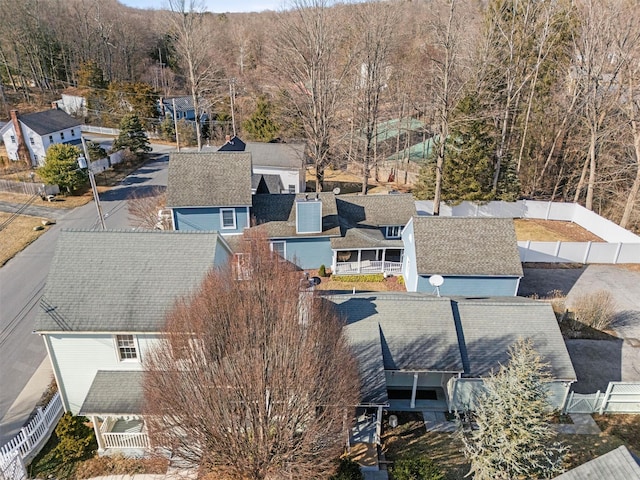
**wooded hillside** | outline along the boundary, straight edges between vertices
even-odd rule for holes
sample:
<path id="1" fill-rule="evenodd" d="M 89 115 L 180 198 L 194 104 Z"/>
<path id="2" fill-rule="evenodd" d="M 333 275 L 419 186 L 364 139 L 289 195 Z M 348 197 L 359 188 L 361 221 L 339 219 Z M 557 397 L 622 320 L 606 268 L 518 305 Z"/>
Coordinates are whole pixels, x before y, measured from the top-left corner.
<path id="1" fill-rule="evenodd" d="M 448 201 L 530 198 L 578 202 L 628 228 L 640 229 L 640 6 L 635 0 L 400 0 L 330 5 L 327 0 L 290 0 L 288 11 L 244 14 L 216 14 L 203 11 L 197 0 L 169 0 L 166 10 L 135 10 L 112 0 L 0 0 L 0 72 L 3 118 L 12 107 L 24 112 L 43 108 L 68 88 L 89 98 L 88 122 L 113 126 L 132 109 L 145 119 L 149 128 L 161 129 L 155 108 L 158 97 L 189 95 L 207 120 L 193 139 L 198 144 L 208 137 L 217 143 L 233 131 L 232 116 L 239 137 L 264 141 L 304 139 L 321 189 L 325 167 L 356 170 L 364 180 L 386 181 L 390 171 L 401 185 L 408 170 L 421 168 L 414 190 L 417 197 Z"/>

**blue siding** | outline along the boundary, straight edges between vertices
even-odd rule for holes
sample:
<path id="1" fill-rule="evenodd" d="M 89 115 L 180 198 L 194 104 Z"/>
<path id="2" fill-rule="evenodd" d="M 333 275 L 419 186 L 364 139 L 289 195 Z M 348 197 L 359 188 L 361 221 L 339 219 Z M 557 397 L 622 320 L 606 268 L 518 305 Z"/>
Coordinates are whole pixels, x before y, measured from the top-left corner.
<path id="1" fill-rule="evenodd" d="M 176 230 L 218 231 L 222 234 L 231 234 L 242 233 L 244 229 L 249 226 L 249 218 L 246 207 L 200 207 L 196 208 L 174 208 L 174 224 Z M 236 222 L 236 229 L 222 229 L 220 211 L 224 208 L 235 208 Z"/>
<path id="2" fill-rule="evenodd" d="M 443 276 L 445 281 L 440 288 L 441 295 L 448 296 L 483 297 L 494 296 L 515 296 L 518 284 L 518 277 L 457 276 Z M 419 276 L 417 292 L 433 293 L 435 289 L 429 283 L 428 276 Z"/>
<path id="3" fill-rule="evenodd" d="M 322 231 L 322 203 L 319 201 L 296 201 L 296 217 L 297 221 L 296 230 L 297 233 L 316 233 Z"/>
<path id="4" fill-rule="evenodd" d="M 330 239 L 326 237 L 318 238 L 289 238 L 284 240 L 286 243 L 286 255 L 287 259 L 295 263 L 303 269 L 317 269 L 323 264 L 327 267 L 331 267 L 333 254 L 331 248 Z"/>

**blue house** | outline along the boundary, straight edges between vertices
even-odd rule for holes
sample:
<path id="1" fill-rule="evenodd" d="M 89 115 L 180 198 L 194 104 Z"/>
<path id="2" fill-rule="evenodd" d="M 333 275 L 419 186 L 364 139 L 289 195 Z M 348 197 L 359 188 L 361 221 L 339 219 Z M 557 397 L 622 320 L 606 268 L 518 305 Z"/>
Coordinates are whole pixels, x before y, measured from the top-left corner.
<path id="1" fill-rule="evenodd" d="M 330 192 L 324 193 L 294 194 L 258 194 L 253 196 L 253 216 L 255 220 L 256 227 L 262 230 L 270 240 L 271 249 L 282 257 L 296 264 L 303 269 L 316 269 L 323 265 L 327 266 L 331 265 L 333 255 L 331 244 L 332 239 L 340 236 L 340 229 L 335 195 Z"/>
<path id="2" fill-rule="evenodd" d="M 516 296 L 520 280 L 523 275 L 513 220 L 504 218 L 463 218 L 414 216 L 403 230 L 402 237 L 404 248 L 403 272 L 407 291 L 435 293 L 435 287 L 430 284 L 429 280 L 432 275 L 441 275 L 444 279 L 444 284 L 439 287 L 439 293 L 446 296 L 487 297 L 485 296 Z"/>
<path id="3" fill-rule="evenodd" d="M 168 117 L 175 120 L 180 120 L 182 119 L 190 121 L 194 121 L 196 117 L 192 96 L 180 96 L 178 97 L 161 98 L 159 101 L 160 112 L 163 117 Z"/>
<path id="4" fill-rule="evenodd" d="M 171 155 L 168 169 L 167 208 L 171 209 L 174 230 L 218 231 L 222 235 L 240 235 L 250 224 L 250 210 L 252 202 L 251 154 L 242 152 L 215 153 L 206 154 L 190 153 L 176 153 Z"/>

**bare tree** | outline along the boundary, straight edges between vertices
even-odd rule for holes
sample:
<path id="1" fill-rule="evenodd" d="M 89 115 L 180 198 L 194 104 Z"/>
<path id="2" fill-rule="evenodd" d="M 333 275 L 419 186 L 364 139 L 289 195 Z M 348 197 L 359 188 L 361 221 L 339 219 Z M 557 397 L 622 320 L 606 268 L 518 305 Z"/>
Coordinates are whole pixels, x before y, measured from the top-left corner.
<path id="1" fill-rule="evenodd" d="M 134 227 L 144 229 L 155 229 L 170 230 L 172 226 L 170 218 L 160 213 L 164 208 L 166 204 L 166 196 L 164 187 L 152 187 L 151 189 L 145 190 L 141 193 L 137 190 L 129 197 L 127 202 L 128 216 Z"/>
<path id="2" fill-rule="evenodd" d="M 208 60 L 210 46 L 209 41 L 209 34 L 204 21 L 205 17 L 203 0 L 168 0 L 168 4 L 171 11 L 169 17 L 173 30 L 176 50 L 184 64 L 191 93 L 195 115 L 195 126 L 198 150 L 202 148 L 199 99 L 200 92 L 206 82 L 210 77 L 212 65 Z"/>
<path id="3" fill-rule="evenodd" d="M 274 65 L 282 76 L 285 84 L 282 90 L 293 114 L 300 123 L 306 137 L 308 150 L 315 168 L 316 190 L 321 192 L 325 168 L 330 160 L 331 135 L 335 127 L 339 97 L 342 92 L 342 84 L 352 64 L 350 60 L 351 51 L 341 43 L 345 30 L 337 23 L 335 7 L 329 8 L 329 0 L 291 0 L 292 11 L 281 13 L 281 21 L 275 44 Z"/>
<path id="4" fill-rule="evenodd" d="M 263 479 L 268 478 L 326 478 L 347 438 L 346 412 L 358 403 L 358 377 L 356 364 L 343 333 L 343 324 L 324 300 L 303 288 L 300 275 L 291 264 L 269 251 L 268 240 L 253 232 L 242 239 L 242 251 L 228 269 L 211 271 L 197 294 L 179 301 L 168 317 L 165 334 L 149 356 L 144 387 L 150 422 L 150 434 L 155 443 L 171 448 L 174 454 L 200 465 L 201 469 L 222 478 Z"/>

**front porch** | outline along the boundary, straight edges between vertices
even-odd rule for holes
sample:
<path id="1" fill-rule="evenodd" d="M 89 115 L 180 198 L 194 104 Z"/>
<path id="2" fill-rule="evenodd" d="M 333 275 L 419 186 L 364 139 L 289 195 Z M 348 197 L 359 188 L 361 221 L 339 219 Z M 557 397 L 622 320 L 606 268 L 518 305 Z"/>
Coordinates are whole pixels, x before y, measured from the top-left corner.
<path id="1" fill-rule="evenodd" d="M 402 269 L 403 249 L 373 248 L 375 249 L 368 249 L 334 250 L 333 254 L 332 271 L 334 275 L 345 275 L 372 274 L 381 273 L 385 274 L 398 275 L 402 273 Z"/>
<path id="2" fill-rule="evenodd" d="M 98 453 L 102 455 L 107 455 L 116 453 L 120 453 L 126 456 L 143 456 L 150 449 L 150 444 L 144 420 L 142 416 L 108 416 L 104 417 L 92 416 L 91 418 L 94 428 L 98 445 Z"/>

